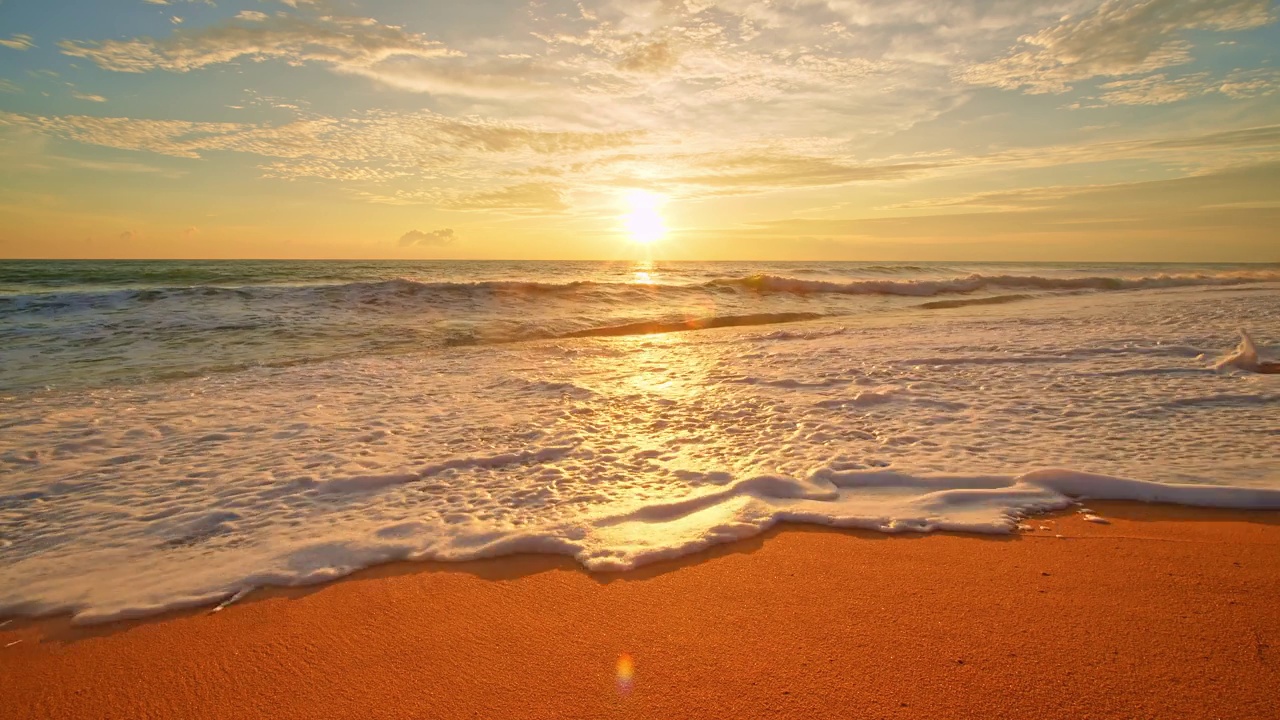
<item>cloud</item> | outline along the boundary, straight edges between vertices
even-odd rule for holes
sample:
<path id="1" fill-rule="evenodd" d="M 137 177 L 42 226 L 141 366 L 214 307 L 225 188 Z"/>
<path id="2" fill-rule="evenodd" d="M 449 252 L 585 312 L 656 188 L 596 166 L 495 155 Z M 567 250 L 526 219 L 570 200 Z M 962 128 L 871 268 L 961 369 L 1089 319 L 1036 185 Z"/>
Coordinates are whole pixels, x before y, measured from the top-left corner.
<path id="1" fill-rule="evenodd" d="M 402 57 L 435 58 L 457 54 L 421 34 L 408 32 L 397 26 L 383 25 L 372 19 L 338 17 L 306 18 L 295 16 L 275 16 L 259 20 L 254 17 L 233 19 L 223 24 L 190 30 L 177 30 L 168 39 L 160 40 L 145 37 L 128 40 L 80 41 L 62 41 L 58 44 L 64 54 L 88 59 L 100 67 L 112 71 L 138 73 L 154 70 L 185 72 L 244 58 L 255 60 L 281 59 L 292 64 L 321 63 L 341 72 L 360 72 L 388 59 Z"/>
<path id="2" fill-rule="evenodd" d="M 414 246 L 433 246 L 437 247 L 451 245 L 456 239 L 454 229 L 446 228 L 429 232 L 423 232 L 415 229 L 406 233 L 399 238 L 399 245 L 403 247 Z"/>
<path id="3" fill-rule="evenodd" d="M 339 74 L 365 78 L 388 88 L 485 102 L 487 107 L 517 117 L 585 119 L 599 127 L 674 127 L 709 133 L 731 122 L 754 132 L 771 133 L 783 122 L 805 133 L 870 135 L 932 119 L 961 100 L 962 90 L 951 85 L 939 53 L 956 52 L 956 40 L 942 47 L 915 37 L 937 28 L 911 19 L 927 12 L 956 27 L 993 24 L 993 19 L 970 9 L 943 12 L 927 3 L 907 3 L 869 13 L 847 2 L 831 3 L 803 0 L 783 8 L 736 0 L 726 2 L 658 0 L 644 3 L 596 3 L 556 13 L 552 6 L 511 17 L 522 26 L 505 29 L 501 38 L 453 35 L 457 49 L 396 26 L 363 19 L 244 11 L 216 26 L 178 30 L 168 37 L 65 41 L 59 45 L 68 55 L 86 58 L 103 68 L 121 72 L 186 71 L 237 61 L 274 59 L 290 65 L 320 64 Z M 823 27 L 840 15 L 849 31 L 835 39 Z M 755 29 L 744 31 L 742 21 L 749 19 Z"/>
<path id="4" fill-rule="evenodd" d="M 1256 152 L 1256 148 L 1280 146 L 1280 124 L 1222 131 L 1203 134 L 1120 143 L 1108 143 L 1102 145 L 1106 152 L 1122 151 L 1126 149 L 1167 151 L 1172 150 L 1204 150 L 1216 153 L 1236 149 L 1247 149 Z"/>
<path id="5" fill-rule="evenodd" d="M 968 81 L 1036 91 L 1098 77 L 1080 100 L 1088 106 L 1159 105 L 1197 97 L 1257 97 L 1273 91 L 1274 76 L 1155 70 L 1135 72 L 1188 56 L 1188 28 L 1209 31 L 1254 27 L 1270 18 L 1268 6 L 1255 0 L 1040 0 L 867 2 L 863 0 L 648 0 L 641 2 L 547 0 L 494 24 L 464 12 L 446 27 L 397 25 L 262 2 L 219 24 L 176 29 L 159 38 L 100 35 L 61 44 L 65 53 L 118 72 L 188 72 L 234 62 L 248 79 L 269 72 L 272 87 L 283 87 L 296 65 L 376 82 L 381 88 L 430 93 L 433 98 L 397 98 L 391 92 L 342 94 L 354 106 L 429 106 L 432 111 L 369 110 L 331 117 L 319 111 L 324 90 L 300 75 L 295 98 L 220 97 L 213 102 L 246 108 L 230 116 L 254 121 L 218 122 L 67 115 L 0 114 L 0 121 L 33 129 L 46 137 L 180 158 L 247 157 L 243 171 L 282 181 L 328 185 L 368 202 L 430 205 L 450 209 L 556 213 L 574 203 L 585 212 L 620 187 L 647 187 L 677 198 L 779 192 L 905 181 L 963 172 L 1139 158 L 1200 169 L 1243 157 L 1241 148 L 1161 148 L 1156 142 L 1190 140 L 1180 136 L 1111 143 L 1015 147 L 994 129 L 1010 125 L 982 108 L 929 123 L 982 96 Z M 1160 134 L 1157 125 L 1127 135 Z"/>
<path id="6" fill-rule="evenodd" d="M 0 46 L 22 51 L 29 49 L 36 47 L 35 46 L 30 35 L 22 34 L 12 34 L 9 39 L 0 39 Z"/>
<path id="7" fill-rule="evenodd" d="M 0 111 L 0 124 L 26 128 L 42 133 L 83 143 L 128 150 L 147 151 L 177 157 L 200 158 L 198 150 L 220 138 L 225 138 L 246 127 L 239 124 L 123 118 L 108 118 L 74 115 L 55 117 L 17 114 Z"/>
<path id="8" fill-rule="evenodd" d="M 838 138 L 698 138 L 699 152 L 690 152 L 677 136 L 561 130 L 476 118 L 452 118 L 429 112 L 403 113 L 376 111 L 345 119 L 313 116 L 281 124 L 222 123 L 94 117 L 83 115 L 52 117 L 0 112 L 0 124 L 87 144 L 188 158 L 233 151 L 263 159 L 257 166 L 264 177 L 286 180 L 316 179 L 349 185 L 348 190 L 369 202 L 465 209 L 557 213 L 565 210 L 571 192 L 599 193 L 602 188 L 649 187 L 680 197 L 728 195 L 906 180 L 995 166 L 1030 168 L 1125 159 L 1172 161 L 1187 167 L 1215 167 L 1248 159 L 1260 160 L 1280 152 L 1280 125 L 1133 140 L 1019 148 L 967 155 L 948 153 L 857 161 Z M 511 184 L 513 176 L 534 180 Z"/>
<path id="9" fill-rule="evenodd" d="M 1116 105 L 1160 105 L 1180 101 L 1204 93 L 1209 89 L 1206 84 L 1208 73 L 1199 73 L 1176 78 L 1168 78 L 1163 73 L 1142 78 L 1113 81 L 1101 84 L 1098 89 L 1105 91 L 1096 99 L 1105 104 Z"/>
<path id="10" fill-rule="evenodd" d="M 1162 73 L 1140 78 L 1120 80 L 1103 83 L 1097 87 L 1103 94 L 1088 99 L 1094 104 L 1080 103 L 1071 104 L 1071 108 L 1097 108 L 1112 105 L 1162 105 L 1218 92 L 1232 99 L 1239 100 L 1267 96 L 1275 93 L 1280 86 L 1280 70 L 1261 68 L 1248 71 L 1237 69 L 1220 78 L 1212 78 L 1208 72 L 1195 73 L 1178 77 L 1168 77 Z"/>
<path id="11" fill-rule="evenodd" d="M 1111 77 L 1146 73 L 1189 62 L 1191 45 L 1184 35 L 1189 30 L 1231 31 L 1260 27 L 1273 21 L 1269 0 L 1109 0 L 1092 11 L 1078 16 L 1066 16 L 1054 25 L 1024 37 L 1001 59 L 969 66 L 958 75 L 971 84 L 1018 90 L 1033 94 L 1067 92 L 1075 82 L 1098 77 Z"/>
<path id="12" fill-rule="evenodd" d="M 1168 231 L 1198 227 L 1206 229 L 1237 224 L 1259 236 L 1280 207 L 1280 162 L 1266 162 L 1233 167 L 1175 179 L 1076 186 L 1032 187 L 926 200 L 897 206 L 910 209 L 961 208 L 972 212 L 885 218 L 801 219 L 772 221 L 758 225 L 763 231 L 803 233 L 830 236 L 910 237 L 933 236 L 943 238 L 1020 233 L 1080 233 L 1085 227 L 1120 229 L 1156 229 L 1167 236 Z M 1265 218 L 1257 211 L 1267 211 Z"/>
<path id="13" fill-rule="evenodd" d="M 386 167 L 421 174 L 425 166 L 449 166 L 450 156 L 500 154 L 529 159 L 542 155 L 585 152 L 629 146 L 642 136 L 634 132 L 598 132 L 550 129 L 478 118 L 452 118 L 428 111 L 405 113 L 374 111 L 346 119 L 315 117 L 277 125 L 265 124 L 200 122 L 72 115 L 51 117 L 0 112 L 0 123 L 22 126 L 80 142 L 123 149 L 148 151 L 178 157 L 196 158 L 213 151 L 234 151 L 279 158 L 328 160 L 337 163 L 353 162 L 368 165 L 385 163 Z"/>
<path id="14" fill-rule="evenodd" d="M 96 94 L 87 94 L 73 91 L 72 96 L 77 99 L 100 103 L 108 101 L 106 97 Z"/>
<path id="15" fill-rule="evenodd" d="M 6 79 L 0 78 L 0 92 L 7 93 L 18 93 L 22 92 L 22 88 L 11 81 Z"/>
<path id="16" fill-rule="evenodd" d="M 1101 186 L 1049 186 L 974 193 L 966 195 L 935 198 L 928 198 L 892 205 L 893 209 L 929 209 L 947 207 L 963 207 L 1011 211 L 1040 209 L 1051 206 L 1066 197 L 1092 191 Z"/>
<path id="17" fill-rule="evenodd" d="M 1122 160 L 1150 160 L 1175 163 L 1186 169 L 1213 170 L 1280 157 L 1280 124 L 1189 135 L 1178 135 L 1131 140 L 1096 142 L 1051 146 L 1018 148 L 955 159 L 956 169 L 976 168 L 984 166 L 1003 166 L 1027 168 L 1051 167 L 1074 164 L 1112 162 Z"/>
<path id="18" fill-rule="evenodd" d="M 1280 87 L 1280 70 L 1267 68 L 1252 70 L 1237 69 L 1228 74 L 1224 80 L 1216 86 L 1217 91 L 1234 99 L 1243 99 L 1273 95 Z"/>
<path id="19" fill-rule="evenodd" d="M 859 165 L 840 161 L 836 159 L 774 152 L 745 152 L 734 154 L 719 154 L 685 159 L 693 172 L 678 173 L 666 179 L 667 182 L 712 189 L 721 194 L 728 192 L 757 192 L 762 188 L 770 189 L 843 185 L 856 182 L 896 180 L 912 177 L 947 166 L 946 162 L 926 162 Z"/>
<path id="20" fill-rule="evenodd" d="M 533 182 L 515 185 L 495 190 L 466 194 L 448 199 L 442 204 L 448 208 L 462 210 L 507 210 L 528 211 L 542 213 L 557 213 L 569 209 L 563 198 L 563 187 L 550 183 Z"/>
<path id="21" fill-rule="evenodd" d="M 645 44 L 640 44 L 628 51 L 618 62 L 618 68 L 627 71 L 647 73 L 654 73 L 669 69 L 675 66 L 678 61 L 678 57 L 668 42 L 664 41 Z"/>

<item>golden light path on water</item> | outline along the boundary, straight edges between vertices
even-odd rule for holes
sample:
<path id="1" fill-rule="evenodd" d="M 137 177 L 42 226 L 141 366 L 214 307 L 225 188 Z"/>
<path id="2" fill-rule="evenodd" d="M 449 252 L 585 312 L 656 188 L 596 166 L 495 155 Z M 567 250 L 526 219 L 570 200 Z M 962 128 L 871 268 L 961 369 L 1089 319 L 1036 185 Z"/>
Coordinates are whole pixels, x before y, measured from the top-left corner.
<path id="1" fill-rule="evenodd" d="M 658 273 L 656 265 L 652 260 L 640 260 L 635 263 L 633 270 L 633 283 L 639 285 L 654 285 L 657 281 L 656 277 Z"/>

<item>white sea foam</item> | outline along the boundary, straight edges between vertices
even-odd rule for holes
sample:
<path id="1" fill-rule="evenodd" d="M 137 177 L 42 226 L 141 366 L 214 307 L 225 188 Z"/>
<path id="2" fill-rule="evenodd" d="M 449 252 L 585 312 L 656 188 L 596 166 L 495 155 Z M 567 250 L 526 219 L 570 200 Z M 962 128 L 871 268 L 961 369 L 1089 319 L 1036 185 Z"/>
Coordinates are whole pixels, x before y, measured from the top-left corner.
<path id="1" fill-rule="evenodd" d="M 1220 370 L 1232 368 L 1254 372 L 1259 371 L 1262 364 L 1257 347 L 1247 330 L 1240 330 L 1240 341 L 1235 349 L 1215 363 L 1214 368 Z"/>
<path id="2" fill-rule="evenodd" d="M 1220 507 L 1280 508 L 1280 467 L 1274 447 L 1280 377 L 1213 369 L 1209 362 L 1235 341 L 1232 329 L 1246 321 L 1259 338 L 1280 337 L 1280 307 L 1275 293 L 1099 295 L 967 308 L 962 315 L 916 312 L 862 318 L 822 319 L 781 329 L 735 328 L 646 336 L 563 339 L 254 369 L 161 383 L 0 397 L 0 614 L 70 613 L 84 623 L 228 601 L 250 587 L 322 582 L 380 562 L 404 559 L 463 560 L 525 551 L 569 555 L 592 570 L 617 571 L 752 535 L 782 521 L 897 532 L 945 530 L 1009 534 L 1030 514 L 1067 508 L 1083 497 Z"/>

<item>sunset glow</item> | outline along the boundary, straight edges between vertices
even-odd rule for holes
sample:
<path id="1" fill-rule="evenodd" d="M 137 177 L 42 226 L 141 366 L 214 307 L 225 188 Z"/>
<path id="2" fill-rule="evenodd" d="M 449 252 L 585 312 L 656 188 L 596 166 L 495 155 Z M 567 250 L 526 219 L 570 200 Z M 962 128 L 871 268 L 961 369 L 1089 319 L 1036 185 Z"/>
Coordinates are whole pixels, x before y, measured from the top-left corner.
<path id="1" fill-rule="evenodd" d="M 1280 24 L 1268 0 L 1112 0 L 922 3 L 732 0 L 649 2 L 500 0 L 484 3 L 323 0 L 67 0 L 54 12 L 38 0 L 5 0 L 0 15 L 0 257 L 610 259 L 632 244 L 654 245 L 658 260 L 1275 260 L 1280 205 Z"/>
<path id="2" fill-rule="evenodd" d="M 0 707 L 15 718 L 727 718 L 1274 718 L 1280 576 L 1280 0 L 0 0 Z"/>

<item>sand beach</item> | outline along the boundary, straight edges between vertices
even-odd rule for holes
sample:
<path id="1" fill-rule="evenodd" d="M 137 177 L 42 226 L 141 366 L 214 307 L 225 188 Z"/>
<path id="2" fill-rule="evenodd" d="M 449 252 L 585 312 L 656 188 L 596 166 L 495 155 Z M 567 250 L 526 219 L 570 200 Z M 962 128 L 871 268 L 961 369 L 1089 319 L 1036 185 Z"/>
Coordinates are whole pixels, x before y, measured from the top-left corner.
<path id="1" fill-rule="evenodd" d="M 1030 519 L 1032 529 L 1007 538 L 955 534 L 897 535 L 790 525 L 683 559 L 618 574 L 589 574 L 567 558 L 527 555 L 457 564 L 403 563 L 375 567 L 333 584 L 258 591 L 214 614 L 207 608 L 142 620 L 76 627 L 64 619 L 13 621 L 0 630 L 0 704 L 9 718 L 318 718 L 664 718 L 837 717 L 882 718 L 1274 718 L 1280 687 L 1280 514 L 1109 502 L 1088 505 L 1110 524 L 1087 523 L 1077 511 Z M 617 672 L 623 653 L 631 659 L 630 683 Z"/>

